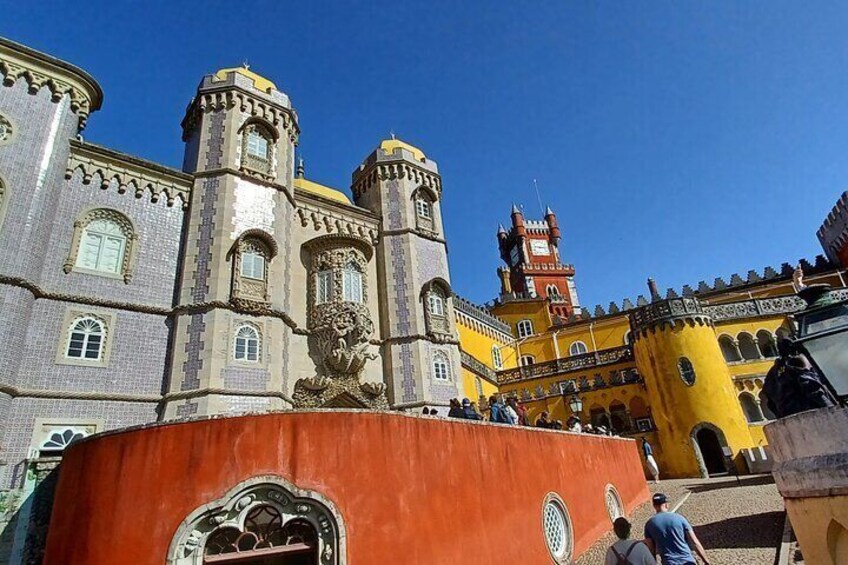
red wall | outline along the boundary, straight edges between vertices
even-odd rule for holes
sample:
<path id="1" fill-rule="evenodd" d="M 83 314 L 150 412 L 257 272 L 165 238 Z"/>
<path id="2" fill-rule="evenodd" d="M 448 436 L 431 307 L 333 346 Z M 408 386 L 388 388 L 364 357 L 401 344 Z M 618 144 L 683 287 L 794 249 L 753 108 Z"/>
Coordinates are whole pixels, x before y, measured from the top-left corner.
<path id="1" fill-rule="evenodd" d="M 389 413 L 347 411 L 281 412 L 277 413 L 167 424 L 94 437 L 68 448 L 62 464 L 48 536 L 45 564 L 162 564 L 180 522 L 201 505 L 213 501 L 240 482 L 257 475 L 276 474 L 304 489 L 315 490 L 333 502 L 341 513 L 347 533 L 348 560 L 355 565 L 396 563 L 401 554 L 403 564 L 445 564 L 464 560 L 476 563 L 550 563 L 541 528 L 543 497 L 552 490 L 564 499 L 573 522 L 576 557 L 611 527 L 603 496 L 607 482 L 615 485 L 629 512 L 649 496 L 635 441 Z"/>

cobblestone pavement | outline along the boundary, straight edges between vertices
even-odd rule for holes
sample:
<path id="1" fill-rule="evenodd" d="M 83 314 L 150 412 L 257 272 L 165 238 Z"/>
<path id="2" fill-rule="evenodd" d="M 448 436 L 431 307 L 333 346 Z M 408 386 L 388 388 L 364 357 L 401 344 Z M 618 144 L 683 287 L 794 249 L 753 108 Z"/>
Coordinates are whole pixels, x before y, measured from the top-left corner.
<path id="1" fill-rule="evenodd" d="M 668 496 L 672 508 L 689 492 L 688 497 L 678 511 L 693 525 L 697 535 L 706 549 L 712 565 L 773 565 L 780 545 L 784 520 L 784 505 L 770 475 L 740 477 L 739 484 L 734 476 L 709 479 L 687 479 L 663 481 L 659 484 L 650 483 L 651 493 L 662 492 Z M 611 532 L 576 561 L 576 565 L 603 565 L 606 550 L 616 537 Z M 645 523 L 654 512 L 649 502 L 637 509 L 631 518 L 633 522 L 633 537 L 642 537 Z"/>

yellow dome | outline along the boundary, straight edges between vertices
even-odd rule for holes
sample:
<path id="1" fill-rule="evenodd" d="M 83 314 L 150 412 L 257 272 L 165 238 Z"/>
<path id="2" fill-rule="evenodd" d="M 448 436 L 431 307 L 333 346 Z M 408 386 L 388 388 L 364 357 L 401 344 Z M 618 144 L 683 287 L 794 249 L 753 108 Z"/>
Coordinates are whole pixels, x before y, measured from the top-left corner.
<path id="1" fill-rule="evenodd" d="M 304 178 L 294 178 L 294 187 L 305 192 L 308 192 L 327 199 L 346 204 L 352 204 L 349 198 L 343 193 L 337 190 L 311 181 Z"/>
<path id="2" fill-rule="evenodd" d="M 425 154 L 419 149 L 398 139 L 388 139 L 381 142 L 380 148 L 388 153 L 392 153 L 397 148 L 403 148 L 413 153 L 415 159 L 421 161 L 425 160 L 426 158 Z"/>
<path id="3" fill-rule="evenodd" d="M 236 67 L 234 68 L 226 68 L 218 70 L 214 76 L 214 80 L 221 81 L 226 80 L 228 74 L 233 73 L 241 74 L 242 75 L 253 80 L 255 89 L 265 92 L 270 92 L 277 89 L 274 83 L 266 78 L 244 67 Z"/>

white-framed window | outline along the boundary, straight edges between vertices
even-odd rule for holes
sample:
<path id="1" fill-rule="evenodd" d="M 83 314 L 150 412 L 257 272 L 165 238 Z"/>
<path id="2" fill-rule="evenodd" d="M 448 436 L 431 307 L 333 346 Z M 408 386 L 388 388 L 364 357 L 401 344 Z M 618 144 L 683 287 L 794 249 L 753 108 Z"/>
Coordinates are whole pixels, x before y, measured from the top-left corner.
<path id="1" fill-rule="evenodd" d="M 494 368 L 499 370 L 503 368 L 503 362 L 502 355 L 500 349 L 497 345 L 492 345 L 492 359 Z"/>
<path id="2" fill-rule="evenodd" d="M 74 428 L 69 427 L 62 429 L 58 429 L 52 432 L 38 447 L 38 457 L 53 457 L 60 456 L 64 450 L 72 443 L 86 437 L 86 432 Z"/>
<path id="3" fill-rule="evenodd" d="M 517 331 L 519 338 L 527 337 L 533 335 L 534 333 L 533 325 L 531 320 L 526 319 L 518 322 L 517 325 Z"/>
<path id="4" fill-rule="evenodd" d="M 316 273 L 316 304 L 322 304 L 332 301 L 333 273 L 331 270 L 324 270 Z"/>
<path id="5" fill-rule="evenodd" d="M 264 281 L 265 277 L 265 258 L 258 250 L 250 250 L 242 252 L 241 256 L 241 275 L 247 278 Z"/>
<path id="6" fill-rule="evenodd" d="M 355 302 L 359 303 L 363 302 L 363 289 L 362 280 L 363 276 L 358 266 L 355 262 L 350 262 L 345 267 L 343 274 L 343 300 L 349 302 Z"/>
<path id="7" fill-rule="evenodd" d="M 114 274 L 120 274 L 124 262 L 124 254 L 126 249 L 127 239 L 124 231 L 118 223 L 110 219 L 104 218 L 91 221 L 83 229 L 76 265 L 78 267 L 90 270 Z"/>
<path id="8" fill-rule="evenodd" d="M 554 562 L 558 564 L 570 563 L 573 550 L 573 530 L 569 514 L 562 499 L 554 493 L 550 493 L 546 498 L 543 508 L 543 531 L 547 547 Z"/>
<path id="9" fill-rule="evenodd" d="M 446 381 L 450 379 L 450 365 L 449 360 L 446 354 L 441 352 L 435 354 L 433 362 L 433 377 L 437 380 Z"/>
<path id="10" fill-rule="evenodd" d="M 432 315 L 441 316 L 445 315 L 444 299 L 441 295 L 434 291 L 431 291 L 428 295 L 428 306 L 429 310 Z"/>
<path id="11" fill-rule="evenodd" d="M 87 316 L 75 320 L 72 324 L 66 352 L 66 357 L 72 359 L 78 359 L 90 361 L 99 361 L 102 359 L 105 340 L 105 328 L 103 322 L 93 317 Z"/>
<path id="12" fill-rule="evenodd" d="M 245 324 L 238 327 L 235 334 L 234 351 L 234 358 L 239 361 L 250 362 L 258 362 L 260 357 L 261 338 L 257 329 L 251 325 Z"/>
<path id="13" fill-rule="evenodd" d="M 521 366 L 529 366 L 535 364 L 535 357 L 532 355 L 522 355 L 520 359 L 520 362 Z"/>
<path id="14" fill-rule="evenodd" d="M 432 205 L 430 201 L 424 198 L 419 196 L 415 201 L 416 212 L 419 217 L 427 219 L 432 219 Z"/>
<path id="15" fill-rule="evenodd" d="M 548 296 L 553 297 L 559 297 L 560 293 L 558 287 L 554 285 L 548 285 L 546 288 L 546 292 Z"/>
<path id="16" fill-rule="evenodd" d="M 260 133 L 257 129 L 253 128 L 247 132 L 247 142 L 246 146 L 248 154 L 257 157 L 264 159 L 267 159 L 269 143 L 267 138 Z"/>
<path id="17" fill-rule="evenodd" d="M 569 348 L 569 353 L 571 356 L 584 354 L 588 352 L 588 348 L 584 342 L 578 340 L 572 343 Z"/>

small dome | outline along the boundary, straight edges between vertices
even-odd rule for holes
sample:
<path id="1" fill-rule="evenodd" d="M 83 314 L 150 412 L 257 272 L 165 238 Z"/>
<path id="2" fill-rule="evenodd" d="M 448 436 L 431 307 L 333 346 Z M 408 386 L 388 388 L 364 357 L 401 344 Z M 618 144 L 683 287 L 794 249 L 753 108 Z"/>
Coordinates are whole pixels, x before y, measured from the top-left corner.
<path id="1" fill-rule="evenodd" d="M 225 80 L 230 73 L 235 73 L 240 74 L 250 79 L 254 82 L 254 87 L 258 90 L 269 93 L 273 90 L 277 90 L 277 88 L 273 82 L 266 78 L 252 71 L 245 67 L 236 67 L 232 68 L 226 68 L 218 70 L 214 75 L 214 80 L 219 81 Z"/>
<path id="2" fill-rule="evenodd" d="M 416 160 L 423 161 L 426 159 L 425 153 L 419 149 L 398 139 L 389 139 L 381 141 L 380 148 L 387 153 L 392 153 L 397 148 L 402 148 L 411 152 Z"/>
<path id="3" fill-rule="evenodd" d="M 294 187 L 296 189 L 311 193 L 324 198 L 345 204 L 351 205 L 350 199 L 342 192 L 332 188 L 314 182 L 303 178 L 294 178 Z"/>

